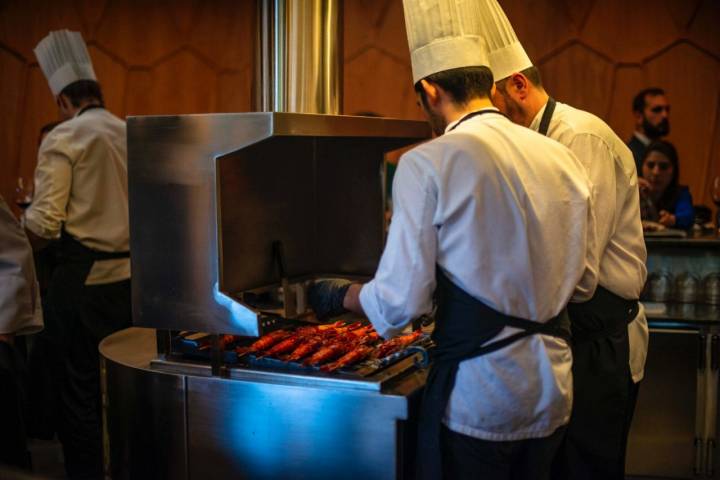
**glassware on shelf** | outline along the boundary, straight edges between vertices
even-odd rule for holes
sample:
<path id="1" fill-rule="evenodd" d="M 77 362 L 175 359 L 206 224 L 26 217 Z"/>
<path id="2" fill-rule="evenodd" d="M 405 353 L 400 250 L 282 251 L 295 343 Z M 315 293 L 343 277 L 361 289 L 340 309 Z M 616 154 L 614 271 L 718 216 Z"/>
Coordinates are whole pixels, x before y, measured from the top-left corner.
<path id="1" fill-rule="evenodd" d="M 679 302 L 684 303 L 696 303 L 699 297 L 700 281 L 697 276 L 688 272 L 683 272 L 675 278 L 674 299 Z"/>
<path id="2" fill-rule="evenodd" d="M 647 300 L 657 302 L 666 302 L 672 300 L 673 278 L 672 274 L 668 271 L 652 272 L 648 277 L 646 288 L 645 296 Z"/>
<path id="3" fill-rule="evenodd" d="M 705 276 L 702 283 L 702 290 L 705 303 L 713 305 L 720 305 L 720 272 L 714 272 Z"/>

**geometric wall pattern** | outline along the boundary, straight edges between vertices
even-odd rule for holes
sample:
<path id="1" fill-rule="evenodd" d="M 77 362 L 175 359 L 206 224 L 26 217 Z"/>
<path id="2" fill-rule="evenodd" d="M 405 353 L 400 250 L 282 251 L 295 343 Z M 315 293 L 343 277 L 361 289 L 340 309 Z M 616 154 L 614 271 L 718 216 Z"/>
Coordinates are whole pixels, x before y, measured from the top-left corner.
<path id="1" fill-rule="evenodd" d="M 56 119 L 56 107 L 31 50 L 50 30 L 63 28 L 81 31 L 87 43 L 110 110 L 121 117 L 128 115 L 250 111 L 255 12 L 255 0 L 0 0 L 0 135 L 0 194 L 12 201 L 16 177 L 33 175 L 39 126 Z M 689 185 L 696 203 L 710 204 L 711 179 L 720 174 L 720 28 L 720 0 L 500 0 L 533 62 L 540 67 L 548 92 L 559 100 L 592 112 L 606 120 L 624 140 L 630 136 L 633 126 L 630 105 L 634 93 L 649 85 L 664 87 L 672 104 L 670 140 L 677 145 L 681 158 L 681 182 Z M 344 0 L 344 112 L 373 111 L 384 116 L 422 119 L 414 97 L 401 0 Z"/>

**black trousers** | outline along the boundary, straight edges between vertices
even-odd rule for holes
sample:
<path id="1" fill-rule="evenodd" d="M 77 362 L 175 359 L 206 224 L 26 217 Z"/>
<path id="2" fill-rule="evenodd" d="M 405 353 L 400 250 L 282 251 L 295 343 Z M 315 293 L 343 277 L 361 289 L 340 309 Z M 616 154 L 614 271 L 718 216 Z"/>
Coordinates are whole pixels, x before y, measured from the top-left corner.
<path id="1" fill-rule="evenodd" d="M 550 480 L 551 464 L 565 434 L 565 427 L 559 428 L 549 437 L 516 441 L 497 442 L 482 440 L 454 432 L 443 425 L 441 435 L 441 448 L 443 460 L 443 478 L 447 480 Z"/>
<path id="2" fill-rule="evenodd" d="M 629 366 L 629 348 L 627 328 L 606 337 L 573 345 L 573 370 L 574 391 L 573 410 L 566 437 L 553 466 L 553 479 L 592 480 L 624 480 L 624 465 L 626 440 L 629 430 L 631 398 L 631 376 Z"/>
<path id="3" fill-rule="evenodd" d="M 86 286 L 82 284 L 86 275 L 71 265 L 61 265 L 55 270 L 49 291 L 53 325 L 49 328 L 57 333 L 60 340 L 59 377 L 60 396 L 58 434 L 63 447 L 66 471 L 70 479 L 91 479 L 102 478 L 102 441 L 100 375 L 98 345 L 105 336 L 131 325 L 130 300 L 130 280 L 102 285 Z"/>
<path id="4" fill-rule="evenodd" d="M 4 341 L 0 341 L 0 464 L 4 464 L 22 468 L 30 468 L 30 456 L 27 446 L 24 405 L 25 405 L 25 369 L 22 357 L 15 347 Z"/>

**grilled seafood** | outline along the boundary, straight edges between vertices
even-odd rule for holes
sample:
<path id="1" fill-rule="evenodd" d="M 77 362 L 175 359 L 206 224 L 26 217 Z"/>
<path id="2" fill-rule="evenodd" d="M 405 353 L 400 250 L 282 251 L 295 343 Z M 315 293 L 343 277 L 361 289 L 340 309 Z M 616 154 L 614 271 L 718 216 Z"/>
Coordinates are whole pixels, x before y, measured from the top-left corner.
<path id="1" fill-rule="evenodd" d="M 395 337 L 386 341 L 379 345 L 373 355 L 374 358 L 379 359 L 383 358 L 408 346 L 419 339 L 423 332 L 419 329 L 409 334 Z"/>
<path id="2" fill-rule="evenodd" d="M 348 352 L 336 361 L 321 367 L 321 370 L 327 372 L 332 372 L 338 369 L 357 363 L 364 359 L 373 351 L 373 347 L 368 345 L 359 345 L 358 347 Z"/>
<path id="3" fill-rule="evenodd" d="M 297 346 L 305 339 L 304 335 L 296 333 L 286 338 L 273 346 L 269 349 L 261 353 L 256 357 L 261 358 L 267 356 L 275 356 L 289 352 L 293 350 Z"/>
<path id="4" fill-rule="evenodd" d="M 268 349 L 278 342 L 290 336 L 291 332 L 284 330 L 276 330 L 263 336 L 248 347 L 240 347 L 236 348 L 236 352 L 239 356 L 249 353 L 259 352 Z"/>
<path id="5" fill-rule="evenodd" d="M 295 348 L 284 360 L 289 362 L 298 361 L 314 352 L 324 344 L 325 340 L 322 336 L 318 335 L 306 339 Z"/>
<path id="6" fill-rule="evenodd" d="M 219 346 L 220 350 L 224 350 L 230 344 L 237 340 L 238 337 L 230 334 L 225 334 L 220 336 L 219 341 Z M 211 348 L 212 344 L 209 340 L 205 343 L 198 348 L 198 350 L 203 351 Z"/>
<path id="7" fill-rule="evenodd" d="M 321 348 L 303 363 L 305 366 L 314 365 L 319 365 L 334 359 L 346 353 L 354 347 L 354 343 L 341 340 L 336 340 Z"/>

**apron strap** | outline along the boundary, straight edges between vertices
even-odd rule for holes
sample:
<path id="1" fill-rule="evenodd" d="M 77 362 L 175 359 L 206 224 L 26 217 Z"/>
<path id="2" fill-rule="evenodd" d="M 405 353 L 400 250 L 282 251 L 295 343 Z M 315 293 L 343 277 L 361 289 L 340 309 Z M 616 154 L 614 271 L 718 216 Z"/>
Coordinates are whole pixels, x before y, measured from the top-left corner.
<path id="1" fill-rule="evenodd" d="M 488 108 L 481 110 L 475 111 L 467 114 L 460 119 L 449 131 L 453 131 L 455 129 L 461 124 L 466 121 L 476 116 L 487 114 L 497 114 L 505 116 L 503 113 L 497 110 L 492 109 Z"/>
<path id="2" fill-rule="evenodd" d="M 129 251 L 113 252 L 109 252 L 97 250 L 87 247 L 69 234 L 63 228 L 59 244 L 57 248 L 58 262 L 65 263 L 92 263 L 96 261 L 127 258 L 131 257 Z"/>
<path id="3" fill-rule="evenodd" d="M 438 310 L 433 338 L 437 345 L 433 352 L 433 358 L 424 393 L 419 425 L 417 465 L 416 472 L 418 478 L 432 480 L 442 478 L 442 461 L 440 447 L 440 436 L 442 421 L 454 384 L 460 362 L 496 351 L 525 337 L 536 334 L 545 334 L 570 339 L 570 325 L 567 310 L 563 309 L 558 315 L 545 323 L 535 322 L 502 314 L 476 299 L 456 285 L 438 267 L 436 272 Z M 520 331 L 500 340 L 491 341 L 506 327 L 520 328 Z"/>
<path id="4" fill-rule="evenodd" d="M 541 120 L 538 132 L 543 135 L 547 136 L 548 129 L 556 106 L 556 101 L 551 97 L 549 97 Z"/>

